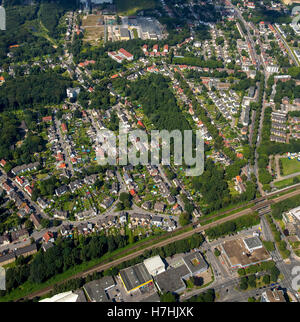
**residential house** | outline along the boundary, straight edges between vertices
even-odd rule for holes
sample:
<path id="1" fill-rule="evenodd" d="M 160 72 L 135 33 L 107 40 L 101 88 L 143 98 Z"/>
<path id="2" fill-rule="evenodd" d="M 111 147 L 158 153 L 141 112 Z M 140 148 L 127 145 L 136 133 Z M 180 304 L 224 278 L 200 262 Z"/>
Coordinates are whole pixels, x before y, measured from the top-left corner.
<path id="1" fill-rule="evenodd" d="M 157 227 L 161 227 L 163 224 L 163 217 L 157 216 L 153 216 L 151 220 L 151 224 L 157 226 Z"/>
<path id="2" fill-rule="evenodd" d="M 58 197 L 63 195 L 64 194 L 68 191 L 68 187 L 65 185 L 64 185 L 60 187 L 55 190 L 55 192 Z"/>
<path id="3" fill-rule="evenodd" d="M 25 229 L 19 229 L 21 230 L 11 232 L 11 238 L 12 242 L 19 241 L 21 241 L 25 239 L 29 238 L 29 234 L 27 230 Z"/>
<path id="4" fill-rule="evenodd" d="M 47 231 L 43 236 L 42 238 L 45 243 L 51 242 L 54 243 L 54 236 L 53 232 Z"/>
<path id="5" fill-rule="evenodd" d="M 157 212 L 161 212 L 160 213 L 164 212 L 165 208 L 165 204 L 161 202 L 156 202 L 154 206 L 154 210 Z"/>
<path id="6" fill-rule="evenodd" d="M 114 200 L 112 197 L 108 197 L 104 199 L 100 205 L 102 208 L 107 209 L 113 204 Z"/>
<path id="7" fill-rule="evenodd" d="M 37 214 L 32 213 L 30 216 L 30 219 L 34 225 L 35 229 L 40 229 L 42 228 L 41 221 L 41 217 Z"/>

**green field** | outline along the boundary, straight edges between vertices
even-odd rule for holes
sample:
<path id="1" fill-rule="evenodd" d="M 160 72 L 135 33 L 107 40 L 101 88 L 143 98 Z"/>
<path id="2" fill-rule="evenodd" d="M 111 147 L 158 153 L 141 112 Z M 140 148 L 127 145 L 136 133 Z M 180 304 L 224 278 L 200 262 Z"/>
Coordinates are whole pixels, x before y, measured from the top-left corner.
<path id="1" fill-rule="evenodd" d="M 115 0 L 115 3 L 117 7 L 117 10 L 118 14 L 123 15 L 135 15 L 137 11 L 145 9 L 154 9 L 158 1 L 156 0 Z"/>
<path id="2" fill-rule="evenodd" d="M 274 186 L 279 189 L 287 187 L 291 185 L 295 184 L 293 180 L 294 178 L 298 178 L 298 180 L 300 180 L 300 176 L 296 176 L 296 177 L 285 179 L 274 183 Z"/>
<path id="3" fill-rule="evenodd" d="M 283 176 L 289 175 L 298 172 L 300 172 L 300 161 L 299 161 L 296 159 L 289 160 L 288 158 L 282 158 L 281 160 L 280 158 L 281 165 L 282 163 L 282 168 Z"/>

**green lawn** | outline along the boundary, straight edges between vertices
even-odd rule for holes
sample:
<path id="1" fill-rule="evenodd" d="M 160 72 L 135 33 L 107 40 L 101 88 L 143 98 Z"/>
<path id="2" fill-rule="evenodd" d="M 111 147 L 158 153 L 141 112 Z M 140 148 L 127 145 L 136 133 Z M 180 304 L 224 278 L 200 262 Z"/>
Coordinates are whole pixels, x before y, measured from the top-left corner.
<path id="1" fill-rule="evenodd" d="M 133 29 L 134 38 L 137 39 L 138 38 L 138 34 L 137 29 Z"/>
<path id="2" fill-rule="evenodd" d="M 158 4 L 158 0 L 115 0 L 115 3 L 117 7 L 117 10 L 118 14 L 123 15 L 135 15 L 137 11 L 145 9 L 151 9 L 155 8 L 156 4 L 157 2 Z"/>
<path id="3" fill-rule="evenodd" d="M 282 180 L 274 183 L 275 187 L 279 189 L 287 187 L 294 184 L 293 178 L 298 178 L 300 181 L 300 176 L 297 176 L 292 178 Z"/>
<path id="4" fill-rule="evenodd" d="M 296 159 L 289 160 L 288 158 L 282 158 L 280 161 L 282 165 L 283 176 L 289 175 L 298 172 L 300 172 L 300 162 Z"/>

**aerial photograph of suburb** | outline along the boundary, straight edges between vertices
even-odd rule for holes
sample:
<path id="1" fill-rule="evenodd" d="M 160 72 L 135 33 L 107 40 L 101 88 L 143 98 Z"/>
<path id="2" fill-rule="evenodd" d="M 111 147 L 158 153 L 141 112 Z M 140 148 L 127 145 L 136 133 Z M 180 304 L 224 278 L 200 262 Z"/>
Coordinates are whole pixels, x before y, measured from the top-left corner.
<path id="1" fill-rule="evenodd" d="M 156 318 L 177 320 L 194 319 L 199 322 L 204 307 L 220 302 L 285 303 L 300 302 L 300 0 L 0 0 L 0 300 L 8 311 L 8 302 L 34 303 L 52 302 L 96 302 L 103 318 L 136 320 Z"/>

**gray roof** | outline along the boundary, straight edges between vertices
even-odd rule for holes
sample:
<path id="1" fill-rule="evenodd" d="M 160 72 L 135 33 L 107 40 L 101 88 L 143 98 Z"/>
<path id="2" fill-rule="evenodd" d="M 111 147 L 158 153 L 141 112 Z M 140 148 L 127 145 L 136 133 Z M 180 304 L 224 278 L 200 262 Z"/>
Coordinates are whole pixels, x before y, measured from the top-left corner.
<path id="1" fill-rule="evenodd" d="M 262 247 L 262 243 L 260 239 L 256 236 L 255 236 L 253 237 L 252 237 L 244 239 L 244 242 L 245 244 L 250 250 L 257 247 Z"/>
<path id="2" fill-rule="evenodd" d="M 163 221 L 163 217 L 157 216 L 153 216 L 152 218 L 152 222 L 156 221 L 157 222 L 162 222 Z"/>
<path id="3" fill-rule="evenodd" d="M 9 253 L 5 255 L 1 256 L 0 257 L 0 263 L 5 262 L 8 260 L 13 259 L 11 258 L 15 258 L 15 254 L 12 252 L 13 253 Z"/>
<path id="4" fill-rule="evenodd" d="M 94 302 L 111 302 L 111 300 L 105 291 L 111 287 L 115 286 L 115 282 L 112 276 L 106 276 L 99 280 L 92 281 L 84 285 L 83 287 L 89 299 Z"/>
<path id="5" fill-rule="evenodd" d="M 78 297 L 76 301 L 77 302 L 87 302 L 86 297 L 83 290 L 81 289 L 74 291 L 73 293 L 78 295 Z"/>
<path id="6" fill-rule="evenodd" d="M 124 269 L 120 271 L 120 275 L 124 283 L 127 290 L 128 291 L 130 291 L 151 280 L 152 280 L 152 278 L 145 266 L 144 263 L 140 263 L 136 265 L 125 269 Z"/>
<path id="7" fill-rule="evenodd" d="M 166 292 L 177 293 L 183 291 L 186 287 L 185 283 L 183 282 L 182 277 L 183 276 L 187 275 L 189 272 L 186 266 L 182 265 L 177 268 L 173 268 L 173 267 L 160 274 L 158 274 L 155 278 L 156 283 L 162 293 L 168 293 Z"/>
<path id="8" fill-rule="evenodd" d="M 55 245 L 53 243 L 49 241 L 48 243 L 44 243 L 42 246 L 42 247 L 45 252 L 49 249 L 53 247 Z"/>
<path id="9" fill-rule="evenodd" d="M 120 28 L 120 33 L 121 37 L 129 37 L 129 32 L 127 28 Z"/>
<path id="10" fill-rule="evenodd" d="M 194 274 L 200 271 L 203 271 L 209 268 L 207 264 L 199 252 L 193 252 L 195 253 L 191 253 L 183 257 L 183 260 L 189 270 L 192 274 Z"/>
<path id="11" fill-rule="evenodd" d="M 29 252 L 36 251 L 37 249 L 35 242 L 34 244 L 31 244 L 31 245 L 20 248 L 15 251 L 16 256 L 20 256 L 24 254 Z"/>

